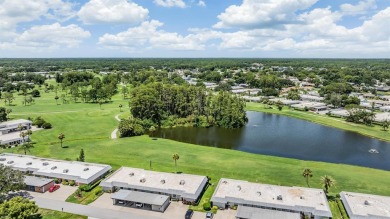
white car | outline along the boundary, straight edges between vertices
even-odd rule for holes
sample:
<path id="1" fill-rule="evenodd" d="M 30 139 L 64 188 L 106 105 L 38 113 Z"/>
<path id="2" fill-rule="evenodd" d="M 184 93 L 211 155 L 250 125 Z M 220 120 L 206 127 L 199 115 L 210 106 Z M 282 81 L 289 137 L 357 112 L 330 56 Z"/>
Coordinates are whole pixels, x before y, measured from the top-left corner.
<path id="1" fill-rule="evenodd" d="M 143 206 L 143 204 L 141 203 L 137 203 L 134 205 L 138 208 L 142 208 Z"/>

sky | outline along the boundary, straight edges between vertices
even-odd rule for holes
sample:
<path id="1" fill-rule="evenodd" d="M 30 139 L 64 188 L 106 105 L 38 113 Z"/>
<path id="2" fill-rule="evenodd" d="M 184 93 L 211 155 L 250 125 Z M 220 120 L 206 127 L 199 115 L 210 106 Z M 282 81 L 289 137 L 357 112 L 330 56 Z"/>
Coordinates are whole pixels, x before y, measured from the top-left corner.
<path id="1" fill-rule="evenodd" d="M 190 57 L 243 57 L 266 58 L 390 58 L 390 0 L 180 0 L 5 0 L 0 0 L 0 58 L 51 58 L 74 57 Z"/>

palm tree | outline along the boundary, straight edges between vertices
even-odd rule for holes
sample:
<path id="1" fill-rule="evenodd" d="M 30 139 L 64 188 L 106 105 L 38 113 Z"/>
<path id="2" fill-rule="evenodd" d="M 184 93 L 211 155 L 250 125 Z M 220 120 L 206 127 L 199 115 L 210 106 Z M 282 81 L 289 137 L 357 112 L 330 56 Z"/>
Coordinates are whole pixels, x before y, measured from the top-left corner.
<path id="1" fill-rule="evenodd" d="M 22 131 L 24 127 L 20 124 L 19 124 L 17 128 L 18 132 L 19 130 L 21 135 L 21 131 Z"/>
<path id="2" fill-rule="evenodd" d="M 179 154 L 175 153 L 172 155 L 172 157 L 175 162 L 175 170 L 177 174 L 177 160 L 179 160 L 180 156 L 179 158 Z"/>
<path id="3" fill-rule="evenodd" d="M 59 138 L 61 145 L 61 149 L 63 146 L 62 143 L 63 145 L 63 140 L 65 137 L 66 136 L 62 133 L 61 132 L 58 136 L 58 140 Z"/>
<path id="4" fill-rule="evenodd" d="M 312 171 L 309 169 L 307 168 L 303 170 L 302 176 L 306 178 L 306 182 L 308 186 L 309 187 L 310 187 L 309 182 L 309 178 L 313 177 Z"/>
<path id="5" fill-rule="evenodd" d="M 336 182 L 331 176 L 325 175 L 326 176 L 322 176 L 321 179 L 321 184 L 324 188 L 325 189 L 325 193 L 328 193 L 328 189 L 334 186 L 335 186 Z"/>
<path id="6" fill-rule="evenodd" d="M 24 143 L 18 147 L 18 150 L 23 151 L 24 151 L 25 156 L 27 153 L 28 152 L 30 152 L 30 148 L 31 149 L 35 147 L 31 144 L 29 143 L 31 142 L 26 142 L 28 143 Z"/>

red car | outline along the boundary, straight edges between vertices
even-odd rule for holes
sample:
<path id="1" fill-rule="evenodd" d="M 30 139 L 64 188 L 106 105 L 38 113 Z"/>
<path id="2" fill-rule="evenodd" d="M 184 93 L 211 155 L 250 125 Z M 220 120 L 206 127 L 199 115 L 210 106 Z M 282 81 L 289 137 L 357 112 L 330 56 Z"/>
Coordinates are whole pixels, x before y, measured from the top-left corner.
<path id="1" fill-rule="evenodd" d="M 53 192 L 59 189 L 60 187 L 60 185 L 55 185 L 51 187 L 50 186 L 49 192 Z"/>

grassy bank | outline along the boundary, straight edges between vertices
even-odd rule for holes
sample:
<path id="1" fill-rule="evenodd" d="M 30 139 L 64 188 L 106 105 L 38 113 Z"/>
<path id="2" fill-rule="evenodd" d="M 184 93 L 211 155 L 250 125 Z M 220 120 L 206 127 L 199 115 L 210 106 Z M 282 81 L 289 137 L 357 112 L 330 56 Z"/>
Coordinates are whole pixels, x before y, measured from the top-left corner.
<path id="1" fill-rule="evenodd" d="M 284 107 L 282 111 L 280 111 L 275 107 L 272 109 L 266 108 L 264 104 L 258 103 L 247 103 L 246 109 L 250 111 L 255 111 L 276 114 L 293 117 L 299 119 L 305 120 L 323 125 L 341 129 L 354 132 L 371 137 L 377 138 L 386 141 L 390 142 L 390 131 L 383 131 L 381 127 L 377 125 L 371 126 L 367 126 L 362 124 L 358 124 L 347 122 L 341 118 L 330 117 L 326 115 L 321 115 L 310 112 L 301 111 L 288 108 L 289 107 Z"/>

